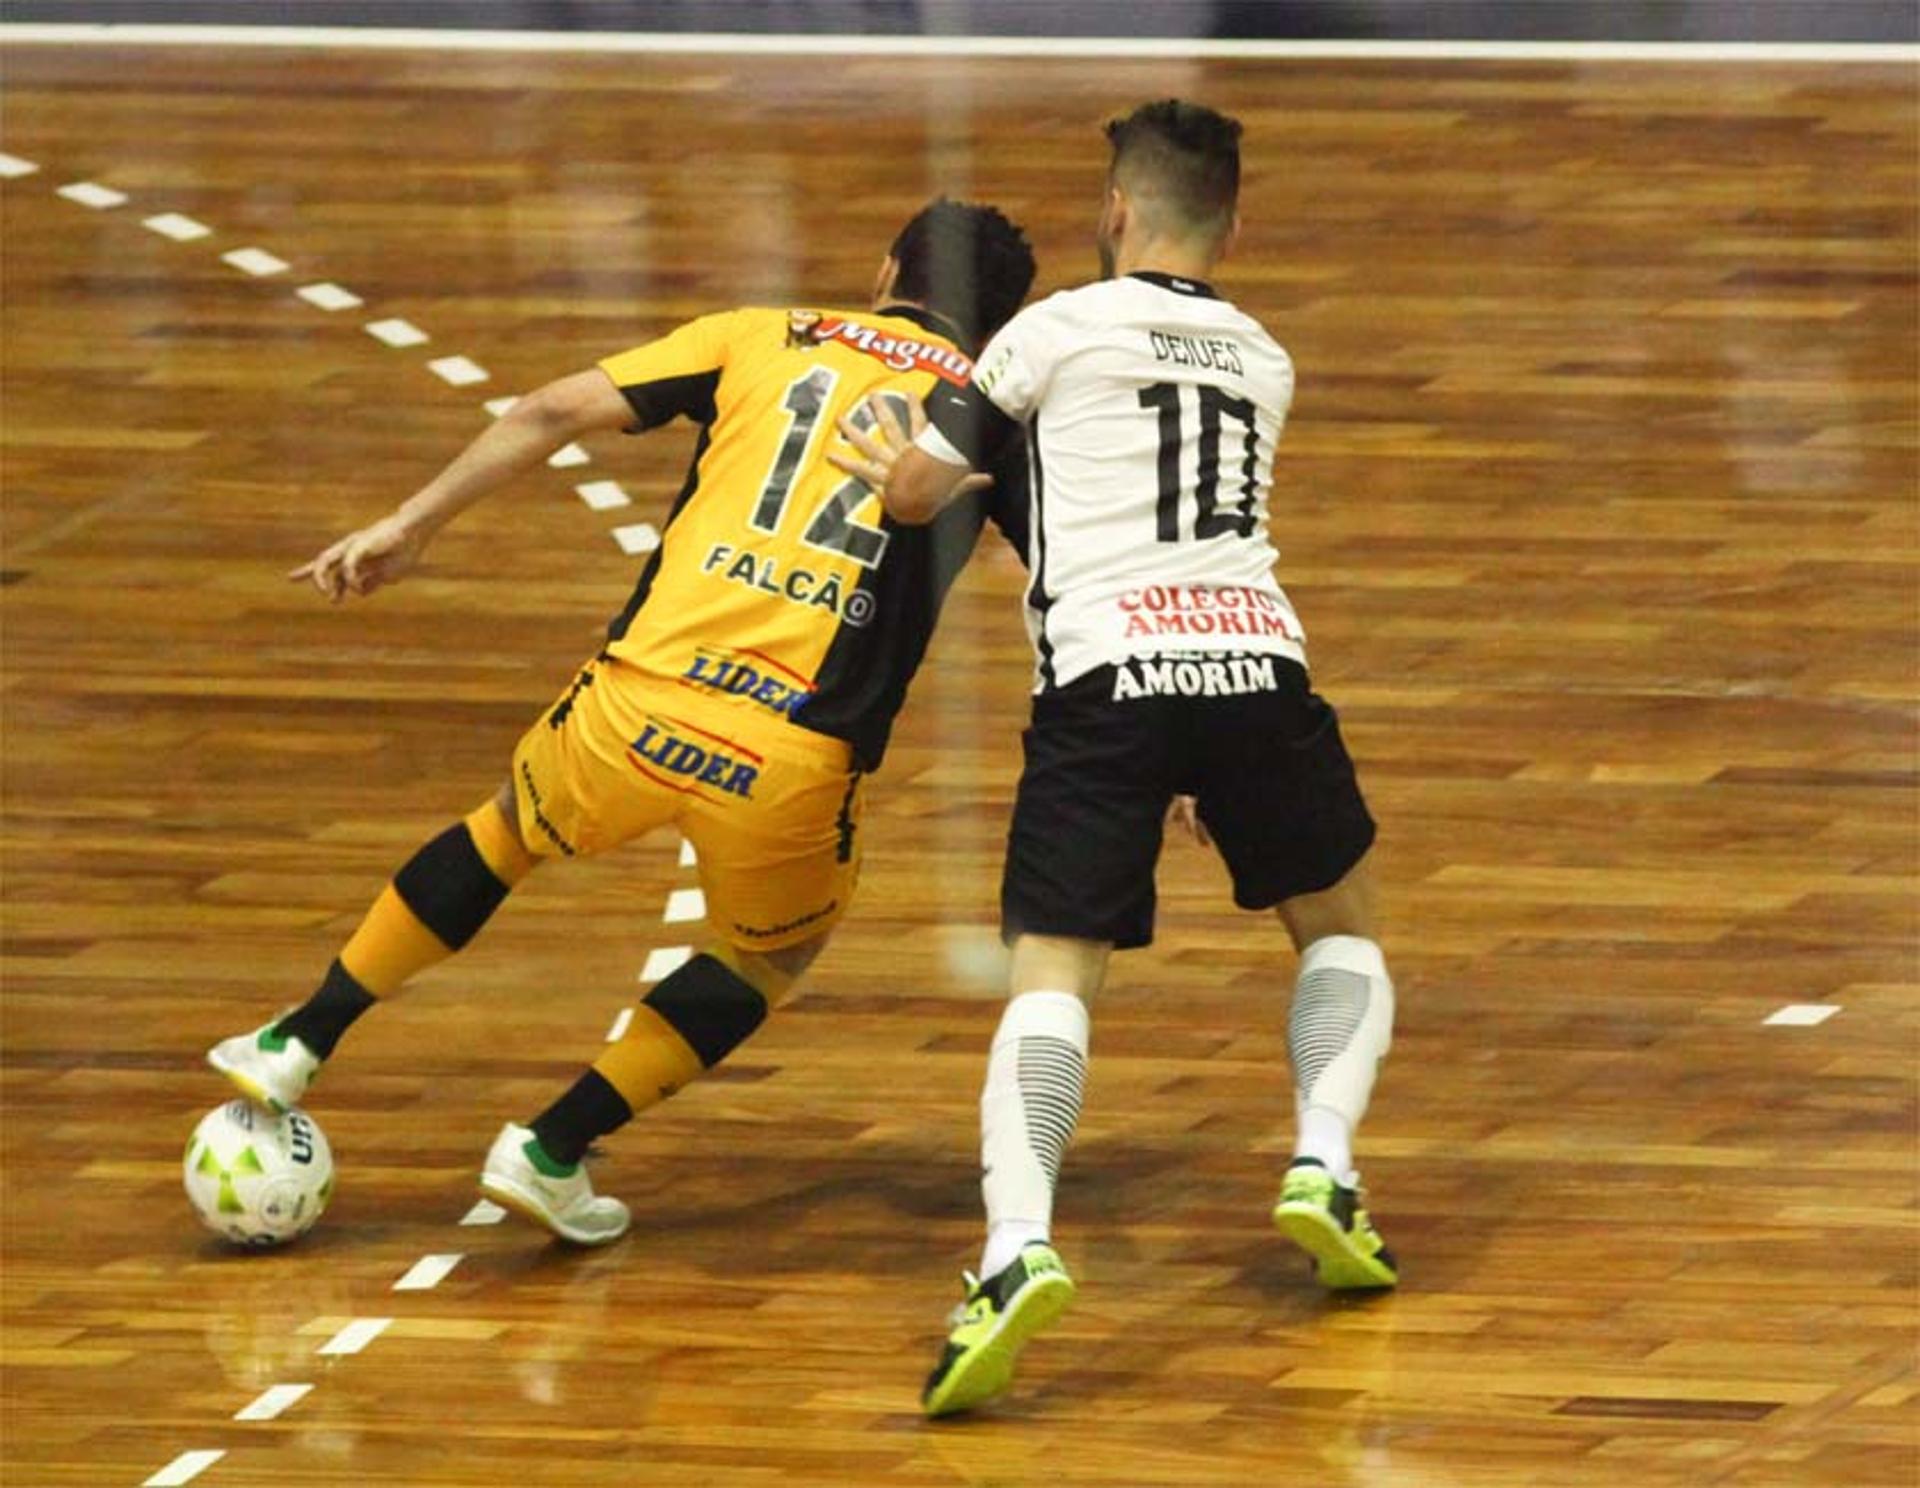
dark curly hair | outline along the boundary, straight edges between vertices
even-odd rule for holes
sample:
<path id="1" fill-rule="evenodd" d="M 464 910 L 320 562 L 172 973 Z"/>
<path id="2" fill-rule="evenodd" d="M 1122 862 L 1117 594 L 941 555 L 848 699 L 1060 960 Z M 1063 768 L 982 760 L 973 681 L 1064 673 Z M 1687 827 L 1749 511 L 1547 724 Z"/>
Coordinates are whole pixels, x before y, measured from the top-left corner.
<path id="1" fill-rule="evenodd" d="M 923 208 L 901 230 L 889 251 L 900 267 L 893 291 L 901 299 L 917 302 L 954 323 L 975 348 L 989 338 L 1018 310 L 1035 277 L 1035 257 L 1021 229 L 994 207 L 954 201 L 943 196 Z"/>
<path id="2" fill-rule="evenodd" d="M 1110 178 L 1173 214 L 1178 224 L 1194 231 L 1224 233 L 1230 226 L 1238 200 L 1241 122 L 1204 106 L 1176 99 L 1166 99 L 1142 105 L 1104 127 L 1113 150 Z"/>

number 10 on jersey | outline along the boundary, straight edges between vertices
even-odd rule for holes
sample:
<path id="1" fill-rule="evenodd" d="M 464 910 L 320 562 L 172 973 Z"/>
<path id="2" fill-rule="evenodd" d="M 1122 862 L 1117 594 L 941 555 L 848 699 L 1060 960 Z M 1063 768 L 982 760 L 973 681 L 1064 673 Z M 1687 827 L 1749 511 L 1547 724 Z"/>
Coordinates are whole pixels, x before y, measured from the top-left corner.
<path id="1" fill-rule="evenodd" d="M 1192 538 L 1204 540 L 1226 535 L 1250 537 L 1257 527 L 1258 475 L 1258 437 L 1253 403 L 1208 384 L 1194 387 L 1199 407 L 1198 459 L 1193 491 L 1195 508 Z M 1162 542 L 1181 541 L 1183 414 L 1182 386 L 1174 383 L 1159 383 L 1139 390 L 1139 405 L 1158 414 L 1158 495 L 1156 507 L 1157 538 Z M 1223 420 L 1230 416 L 1244 427 L 1237 502 L 1230 511 L 1220 511 L 1220 452 Z"/>

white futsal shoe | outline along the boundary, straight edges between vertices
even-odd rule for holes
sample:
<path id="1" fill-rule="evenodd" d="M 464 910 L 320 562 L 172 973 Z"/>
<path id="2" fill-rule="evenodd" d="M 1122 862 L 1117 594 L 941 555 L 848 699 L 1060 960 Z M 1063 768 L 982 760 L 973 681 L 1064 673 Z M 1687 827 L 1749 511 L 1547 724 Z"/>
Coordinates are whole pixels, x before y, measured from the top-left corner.
<path id="1" fill-rule="evenodd" d="M 298 1106 L 323 1062 L 299 1038 L 276 1035 L 271 1023 L 252 1032 L 223 1040 L 207 1052 L 207 1063 L 220 1072 L 247 1098 L 284 1114 Z"/>
<path id="2" fill-rule="evenodd" d="M 625 1234 L 630 1224 L 630 1209 L 617 1198 L 595 1195 L 582 1162 L 564 1170 L 547 1157 L 529 1128 L 511 1123 L 504 1126 L 487 1156 L 479 1186 L 488 1197 L 538 1223 L 569 1242 L 585 1246 L 607 1245 Z"/>

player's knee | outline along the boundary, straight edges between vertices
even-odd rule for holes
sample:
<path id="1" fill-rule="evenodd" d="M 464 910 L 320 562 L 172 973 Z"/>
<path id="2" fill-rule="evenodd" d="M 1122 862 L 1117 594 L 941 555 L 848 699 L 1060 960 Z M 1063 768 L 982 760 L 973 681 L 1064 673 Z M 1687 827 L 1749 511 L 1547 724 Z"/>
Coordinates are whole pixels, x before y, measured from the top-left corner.
<path id="1" fill-rule="evenodd" d="M 828 942 L 829 934 L 825 932 L 793 945 L 769 950 L 752 950 L 718 941 L 709 948 L 707 955 L 723 964 L 773 1003 L 779 1001 L 809 968 Z"/>
<path id="2" fill-rule="evenodd" d="M 1302 951 L 1319 940 L 1335 936 L 1348 936 L 1371 940 L 1375 938 L 1374 908 L 1375 898 L 1369 860 L 1363 856 L 1339 881 L 1327 889 L 1290 898 L 1276 906 L 1276 913 L 1285 924 L 1297 950 Z"/>
<path id="3" fill-rule="evenodd" d="M 1015 996 L 1032 991 L 1067 992 L 1087 1002 L 1100 990 L 1112 948 L 1110 943 L 1066 937 L 1022 933 L 1016 937 L 1011 948 L 1010 991 Z"/>
<path id="4" fill-rule="evenodd" d="M 712 954 L 696 956 L 674 974 L 657 984 L 644 1000 L 692 1048 L 706 1068 L 714 1067 L 765 1022 L 769 1001 L 758 988 Z"/>

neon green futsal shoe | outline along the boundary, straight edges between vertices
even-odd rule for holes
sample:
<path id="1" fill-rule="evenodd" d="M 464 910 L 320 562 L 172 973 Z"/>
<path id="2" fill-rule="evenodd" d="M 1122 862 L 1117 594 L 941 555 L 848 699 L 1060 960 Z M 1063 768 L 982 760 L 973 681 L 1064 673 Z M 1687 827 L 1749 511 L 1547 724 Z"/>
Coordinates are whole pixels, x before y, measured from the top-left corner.
<path id="1" fill-rule="evenodd" d="M 1072 1300 L 1076 1287 L 1059 1256 L 1050 1245 L 1038 1241 L 1027 1244 L 1013 1262 L 985 1282 L 965 1273 L 966 1298 L 949 1319 L 951 1329 L 943 1354 L 928 1378 L 921 1397 L 926 1415 L 936 1417 L 971 1409 L 998 1397 L 1010 1386 L 1018 1353 L 1032 1338 L 1058 1318 Z"/>
<path id="2" fill-rule="evenodd" d="M 1279 1199 L 1272 1212 L 1275 1226 L 1316 1259 L 1319 1282 L 1333 1290 L 1394 1288 L 1398 1281 L 1397 1263 L 1360 1202 L 1359 1190 L 1339 1184 L 1322 1164 L 1310 1158 L 1295 1161 L 1287 1171 Z"/>

